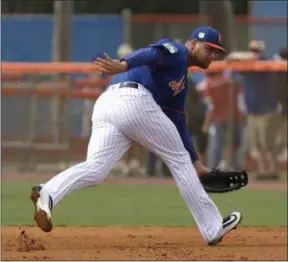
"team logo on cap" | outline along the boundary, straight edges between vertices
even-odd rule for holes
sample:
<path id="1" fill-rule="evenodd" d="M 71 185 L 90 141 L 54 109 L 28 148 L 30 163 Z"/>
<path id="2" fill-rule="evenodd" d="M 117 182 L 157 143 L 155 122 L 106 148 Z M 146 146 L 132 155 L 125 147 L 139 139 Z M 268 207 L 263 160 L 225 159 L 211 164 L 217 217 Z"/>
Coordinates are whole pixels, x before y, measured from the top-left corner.
<path id="1" fill-rule="evenodd" d="M 200 32 L 198 35 L 199 39 L 200 37 L 201 39 L 205 37 L 205 33 L 204 32 Z"/>

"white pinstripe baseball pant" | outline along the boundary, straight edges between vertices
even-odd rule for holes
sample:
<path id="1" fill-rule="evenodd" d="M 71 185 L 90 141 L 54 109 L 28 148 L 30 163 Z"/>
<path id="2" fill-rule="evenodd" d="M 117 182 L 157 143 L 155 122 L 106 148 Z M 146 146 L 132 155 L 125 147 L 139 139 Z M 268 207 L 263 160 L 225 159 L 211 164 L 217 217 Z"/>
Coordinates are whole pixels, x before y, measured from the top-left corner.
<path id="1" fill-rule="evenodd" d="M 222 227 L 222 217 L 216 206 L 206 193 L 201 184 L 190 158 L 189 154 L 185 149 L 176 127 L 155 102 L 150 92 L 140 85 L 138 89 L 130 88 L 119 88 L 118 84 L 109 87 L 98 99 L 95 104 L 92 119 L 92 133 L 88 147 L 87 158 L 85 162 L 75 165 L 59 174 L 53 178 L 44 185 L 52 197 L 55 206 L 64 196 L 73 191 L 85 187 L 102 183 L 105 178 L 116 163 L 125 153 L 131 145 L 132 140 L 139 143 L 162 158 L 169 168 L 185 201 L 195 220 L 205 241 L 208 242 L 214 240 L 218 235 Z"/>

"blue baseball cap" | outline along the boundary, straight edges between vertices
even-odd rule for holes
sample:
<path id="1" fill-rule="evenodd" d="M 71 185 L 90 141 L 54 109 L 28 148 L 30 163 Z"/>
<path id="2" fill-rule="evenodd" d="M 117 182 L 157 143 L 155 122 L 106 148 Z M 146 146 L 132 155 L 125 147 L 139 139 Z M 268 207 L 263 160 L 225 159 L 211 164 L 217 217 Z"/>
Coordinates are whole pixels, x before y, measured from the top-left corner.
<path id="1" fill-rule="evenodd" d="M 199 27 L 201 28 L 197 28 L 192 34 L 189 39 L 192 40 L 194 39 L 198 41 L 204 42 L 208 45 L 223 52 L 227 52 L 226 51 L 222 45 L 221 42 L 222 37 L 220 33 L 216 30 L 211 27 Z"/>

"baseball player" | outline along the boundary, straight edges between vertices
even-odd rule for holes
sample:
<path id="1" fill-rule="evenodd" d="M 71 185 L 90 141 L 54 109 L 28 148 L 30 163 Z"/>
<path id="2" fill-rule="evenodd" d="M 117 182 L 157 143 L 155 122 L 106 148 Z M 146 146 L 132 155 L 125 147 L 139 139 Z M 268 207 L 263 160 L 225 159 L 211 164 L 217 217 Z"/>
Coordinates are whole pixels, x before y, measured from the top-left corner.
<path id="1" fill-rule="evenodd" d="M 195 66 L 207 69 L 218 53 L 225 51 L 220 42 L 221 38 L 220 33 L 210 27 L 202 27 L 195 30 L 184 45 L 173 40 L 163 39 L 147 47 L 133 52 L 124 59 L 118 60 L 111 59 L 106 53 L 104 59 L 98 58 L 95 64 L 100 72 L 114 76 L 103 94 L 96 101 L 92 117 L 92 132 L 88 148 L 86 161 L 73 166 L 57 175 L 46 183 L 33 187 L 30 197 L 35 207 L 34 218 L 41 229 L 46 232 L 50 232 L 53 228 L 51 217 L 52 208 L 56 205 L 68 194 L 76 190 L 90 186 L 101 184 L 115 164 L 131 146 L 132 141 L 140 144 L 161 158 L 169 168 L 175 180 L 180 192 L 197 224 L 204 241 L 209 245 L 217 245 L 228 232 L 236 228 L 243 216 L 238 212 L 234 212 L 227 217 L 223 219 L 217 207 L 210 198 L 202 185 L 198 175 L 211 172 L 199 160 L 193 146 L 192 140 L 186 129 L 185 107 L 187 71 L 190 66 Z"/>

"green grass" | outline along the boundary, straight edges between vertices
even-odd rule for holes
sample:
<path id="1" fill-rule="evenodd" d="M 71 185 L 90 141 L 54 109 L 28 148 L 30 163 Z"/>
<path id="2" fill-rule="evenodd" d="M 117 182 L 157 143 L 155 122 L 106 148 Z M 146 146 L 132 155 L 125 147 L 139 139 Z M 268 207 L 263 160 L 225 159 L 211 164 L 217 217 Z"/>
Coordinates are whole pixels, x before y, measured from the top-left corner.
<path id="1" fill-rule="evenodd" d="M 195 224 L 184 202 L 175 186 L 163 187 L 134 186 L 112 185 L 105 184 L 100 186 L 80 190 L 72 193 L 56 206 L 53 213 L 53 221 L 56 225 L 79 226 L 172 226 L 190 226 Z M 287 192 L 242 190 L 234 193 L 218 195 L 213 195 L 213 198 L 224 216 L 234 210 L 239 210 L 244 214 L 243 225 L 265 226 L 280 226 L 287 225 Z M 34 182 L 17 181 L 2 181 L 2 225 L 34 225 L 33 214 L 33 207 L 29 199 L 30 189 Z"/>

